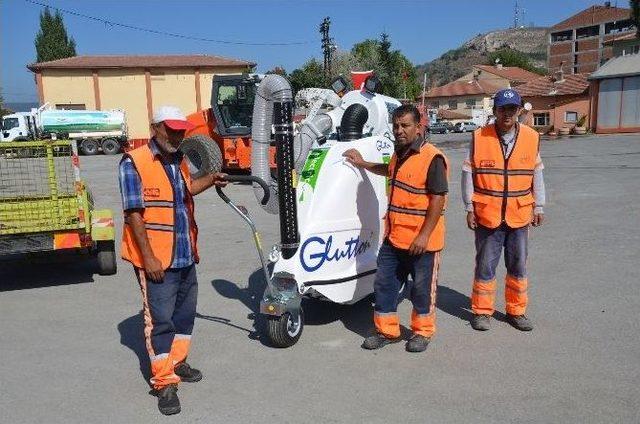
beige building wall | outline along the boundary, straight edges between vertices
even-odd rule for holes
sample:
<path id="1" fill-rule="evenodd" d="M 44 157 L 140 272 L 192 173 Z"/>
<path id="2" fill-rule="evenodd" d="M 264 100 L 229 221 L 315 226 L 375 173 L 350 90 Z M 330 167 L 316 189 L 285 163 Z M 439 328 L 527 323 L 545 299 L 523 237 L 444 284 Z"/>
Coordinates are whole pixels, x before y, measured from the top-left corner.
<path id="1" fill-rule="evenodd" d="M 147 103 L 146 77 L 144 69 L 97 69 L 99 102 L 101 110 L 120 109 L 125 111 L 129 138 L 149 138 L 149 121 Z M 69 104 L 84 104 L 87 110 L 97 109 L 92 70 L 64 70 L 48 69 L 42 71 L 42 84 L 44 101 L 52 105 Z M 152 108 L 168 104 L 179 106 L 186 116 L 197 110 L 196 86 L 196 69 L 172 68 L 150 70 L 151 100 Z M 200 69 L 200 100 L 202 109 L 210 108 L 213 75 L 241 74 L 247 71 L 246 67 L 216 69 L 212 68 Z"/>
<path id="2" fill-rule="evenodd" d="M 42 71 L 43 90 L 44 102 L 49 103 L 53 106 L 57 104 L 84 104 L 87 110 L 95 109 L 95 99 L 93 87 L 93 78 L 91 70 L 56 70 L 52 69 Z"/>
<path id="3" fill-rule="evenodd" d="M 185 115 L 195 112 L 197 108 L 196 102 L 195 81 L 194 70 L 190 69 L 166 69 L 151 70 L 150 74 L 152 98 L 152 106 L 154 110 L 158 107 L 164 105 L 173 105 L 179 107 Z"/>
<path id="4" fill-rule="evenodd" d="M 129 138 L 149 138 L 149 124 L 147 111 L 146 88 L 144 70 L 120 69 L 102 69 L 98 71 L 98 76 L 101 104 L 102 110 L 117 109 L 125 110 Z"/>
<path id="5" fill-rule="evenodd" d="M 446 109 L 471 116 L 471 108 L 467 106 L 466 101 L 472 99 L 474 102 L 474 108 L 478 109 L 480 108 L 487 109 L 487 100 L 491 101 L 490 97 L 478 96 L 457 96 L 453 97 L 446 97 L 432 98 L 426 101 L 432 107 L 434 101 L 439 101 L 439 108 Z M 457 108 L 449 108 L 449 101 L 453 100 L 457 101 Z"/>

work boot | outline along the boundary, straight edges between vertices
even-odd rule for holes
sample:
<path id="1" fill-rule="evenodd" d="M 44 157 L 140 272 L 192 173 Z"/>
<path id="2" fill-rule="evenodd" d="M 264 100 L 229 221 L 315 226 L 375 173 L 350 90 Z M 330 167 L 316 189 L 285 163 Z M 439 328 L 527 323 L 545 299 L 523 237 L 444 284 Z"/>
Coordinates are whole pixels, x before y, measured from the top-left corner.
<path id="1" fill-rule="evenodd" d="M 516 315 L 506 314 L 507 322 L 515 328 L 521 331 L 530 331 L 534 328 L 531 322 L 525 315 Z"/>
<path id="2" fill-rule="evenodd" d="M 486 331 L 490 329 L 490 315 L 484 314 L 474 314 L 473 318 L 471 320 L 471 324 L 472 328 L 478 331 Z"/>
<path id="3" fill-rule="evenodd" d="M 370 336 L 365 339 L 361 347 L 368 350 L 373 350 L 381 348 L 389 344 L 398 342 L 402 339 L 400 337 L 394 338 L 388 338 L 383 335 L 379 333 L 375 333 L 377 334 Z"/>
<path id="4" fill-rule="evenodd" d="M 181 381 L 186 382 L 197 382 L 201 380 L 203 376 L 200 370 L 192 368 L 188 363 L 184 362 L 179 362 L 181 363 L 176 364 L 174 368 L 174 373 L 180 377 Z"/>
<path id="5" fill-rule="evenodd" d="M 180 402 L 177 393 L 178 388 L 176 384 L 170 384 L 157 390 L 158 404 L 158 408 L 161 413 L 165 415 L 169 415 L 178 414 L 181 410 Z"/>
<path id="6" fill-rule="evenodd" d="M 406 350 L 409 352 L 422 352 L 426 350 L 429 344 L 431 339 L 427 337 L 417 334 L 416 334 L 406 343 Z"/>

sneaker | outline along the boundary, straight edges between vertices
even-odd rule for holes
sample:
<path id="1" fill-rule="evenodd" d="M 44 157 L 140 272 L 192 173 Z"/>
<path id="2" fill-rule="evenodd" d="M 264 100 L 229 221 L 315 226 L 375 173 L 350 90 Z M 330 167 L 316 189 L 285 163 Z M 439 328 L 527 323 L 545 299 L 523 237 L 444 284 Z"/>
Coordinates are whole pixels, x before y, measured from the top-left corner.
<path id="1" fill-rule="evenodd" d="M 398 342 L 402 339 L 400 337 L 394 338 L 388 338 L 383 335 L 379 333 L 375 333 L 377 334 L 370 336 L 365 339 L 361 347 L 368 350 L 373 350 L 381 348 L 389 344 Z"/>
<path id="2" fill-rule="evenodd" d="M 181 410 L 180 402 L 177 393 L 177 384 L 170 384 L 157 390 L 158 404 L 158 408 L 161 413 L 165 415 L 169 415 L 178 414 Z"/>
<path id="3" fill-rule="evenodd" d="M 531 322 L 525 315 L 513 315 L 507 314 L 507 322 L 517 329 L 521 331 L 530 331 L 534 328 Z"/>
<path id="4" fill-rule="evenodd" d="M 490 315 L 484 314 L 474 314 L 473 318 L 471 320 L 471 324 L 472 328 L 478 331 L 486 331 L 490 329 Z"/>
<path id="5" fill-rule="evenodd" d="M 203 376 L 200 370 L 192 368 L 188 363 L 184 362 L 179 362 L 181 363 L 176 364 L 174 368 L 174 373 L 180 377 L 181 381 L 186 382 L 197 382 L 201 380 Z"/>
<path id="6" fill-rule="evenodd" d="M 429 345 L 431 338 L 416 334 L 406 343 L 406 350 L 409 352 L 422 352 L 426 350 Z"/>

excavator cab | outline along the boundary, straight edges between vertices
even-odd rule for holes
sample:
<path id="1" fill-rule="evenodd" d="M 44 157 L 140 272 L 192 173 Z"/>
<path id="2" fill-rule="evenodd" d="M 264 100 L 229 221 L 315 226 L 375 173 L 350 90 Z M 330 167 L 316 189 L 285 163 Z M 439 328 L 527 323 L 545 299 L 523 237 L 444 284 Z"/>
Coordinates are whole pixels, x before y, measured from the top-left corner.
<path id="1" fill-rule="evenodd" d="M 250 75 L 226 75 L 222 76 L 215 76 L 213 81 L 212 88 L 211 107 L 217 124 L 216 132 L 223 136 L 232 136 L 241 137 L 250 135 L 253 109 L 256 88 L 259 81 L 258 76 Z"/>

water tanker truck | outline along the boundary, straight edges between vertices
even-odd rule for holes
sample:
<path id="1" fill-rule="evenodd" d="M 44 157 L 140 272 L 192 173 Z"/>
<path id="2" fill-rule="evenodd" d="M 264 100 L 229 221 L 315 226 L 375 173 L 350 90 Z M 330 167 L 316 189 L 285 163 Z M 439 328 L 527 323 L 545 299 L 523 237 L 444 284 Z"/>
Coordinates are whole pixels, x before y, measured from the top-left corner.
<path id="1" fill-rule="evenodd" d="M 23 141 L 43 139 L 68 139 L 77 141 L 80 152 L 86 155 L 95 155 L 101 150 L 106 154 L 112 155 L 121 152 L 123 144 L 127 142 L 127 130 L 124 112 L 119 110 L 102 111 L 94 110 L 62 110 L 49 108 L 48 103 L 38 108 L 34 108 L 29 112 L 19 112 L 2 117 L 2 131 L 0 135 L 0 141 L 4 142 Z"/>

